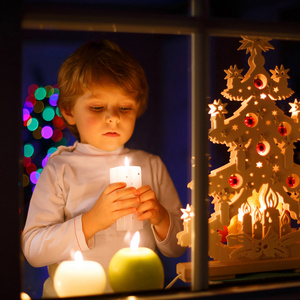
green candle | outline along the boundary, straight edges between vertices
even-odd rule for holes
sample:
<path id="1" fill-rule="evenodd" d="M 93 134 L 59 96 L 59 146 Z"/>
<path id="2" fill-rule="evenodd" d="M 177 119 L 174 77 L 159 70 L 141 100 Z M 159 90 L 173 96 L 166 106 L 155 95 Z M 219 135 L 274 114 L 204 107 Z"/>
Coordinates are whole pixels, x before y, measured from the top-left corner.
<path id="1" fill-rule="evenodd" d="M 159 289 L 163 289 L 164 279 L 164 272 L 162 263 L 157 254 L 151 249 L 134 245 L 138 231 L 133 238 L 130 248 L 125 248 L 118 251 L 113 257 L 109 265 L 108 274 L 109 281 L 112 288 L 115 292 L 120 292 L 137 291 Z M 138 235 L 137 239 L 139 239 Z"/>

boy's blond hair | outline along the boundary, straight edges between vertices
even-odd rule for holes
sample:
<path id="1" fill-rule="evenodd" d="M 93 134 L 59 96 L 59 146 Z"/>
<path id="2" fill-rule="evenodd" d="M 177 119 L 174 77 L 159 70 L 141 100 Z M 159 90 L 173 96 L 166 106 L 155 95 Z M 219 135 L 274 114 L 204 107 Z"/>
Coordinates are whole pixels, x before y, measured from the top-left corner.
<path id="1" fill-rule="evenodd" d="M 140 116 L 146 109 L 148 97 L 148 86 L 145 74 L 141 66 L 135 59 L 113 42 L 106 40 L 99 42 L 91 41 L 86 43 L 76 50 L 62 65 L 59 71 L 58 78 L 58 85 L 60 92 L 58 100 L 58 108 L 67 112 L 71 110 L 75 104 L 77 99 L 85 93 L 88 89 L 92 89 L 96 86 L 100 86 L 108 83 L 115 84 L 134 97 L 139 105 L 137 116 Z M 70 125 L 64 120 L 72 134 L 77 138 L 80 139 L 76 125 Z"/>

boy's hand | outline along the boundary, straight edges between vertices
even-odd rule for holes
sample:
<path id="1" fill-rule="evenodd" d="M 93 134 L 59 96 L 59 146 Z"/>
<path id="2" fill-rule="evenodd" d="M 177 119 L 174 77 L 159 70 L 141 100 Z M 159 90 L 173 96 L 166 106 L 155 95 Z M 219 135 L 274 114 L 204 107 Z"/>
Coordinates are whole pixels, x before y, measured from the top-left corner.
<path id="1" fill-rule="evenodd" d="M 106 187 L 91 210 L 83 214 L 82 219 L 83 232 L 87 241 L 96 233 L 107 228 L 113 224 L 116 220 L 126 215 L 136 212 L 136 207 L 133 206 L 139 203 L 139 197 L 135 195 L 136 189 L 133 187 L 126 187 L 126 183 L 119 182 L 110 184 Z"/>
<path id="2" fill-rule="evenodd" d="M 167 211 L 158 201 L 154 192 L 149 185 L 139 187 L 133 195 L 139 196 L 140 200 L 140 204 L 135 213 L 138 215 L 138 220 L 148 220 L 153 225 L 158 236 L 163 241 L 166 237 L 169 229 L 170 223 L 169 215 Z"/>

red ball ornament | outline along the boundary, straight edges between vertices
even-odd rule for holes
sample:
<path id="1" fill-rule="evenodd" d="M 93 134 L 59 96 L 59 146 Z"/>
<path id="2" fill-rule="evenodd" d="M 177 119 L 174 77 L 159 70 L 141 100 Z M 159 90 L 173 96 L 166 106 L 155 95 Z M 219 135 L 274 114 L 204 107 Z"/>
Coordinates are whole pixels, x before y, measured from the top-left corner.
<path id="1" fill-rule="evenodd" d="M 265 144 L 261 142 L 262 143 L 258 143 L 256 147 L 257 153 L 261 155 L 265 154 L 266 149 L 266 145 Z"/>
<path id="2" fill-rule="evenodd" d="M 251 116 L 246 116 L 244 120 L 245 125 L 249 127 L 254 127 L 255 125 L 255 119 Z"/>
<path id="3" fill-rule="evenodd" d="M 283 136 L 286 136 L 287 134 L 287 130 L 286 126 L 285 126 L 282 124 L 280 124 L 278 128 L 279 133 Z"/>
<path id="4" fill-rule="evenodd" d="M 254 80 L 254 84 L 256 88 L 261 89 L 263 88 L 263 81 L 262 80 L 257 78 L 257 79 Z"/>
<path id="5" fill-rule="evenodd" d="M 230 176 L 229 180 L 229 184 L 231 187 L 235 187 L 238 186 L 239 182 L 239 178 L 235 175 L 231 175 L 233 176 Z"/>
<path id="6" fill-rule="evenodd" d="M 287 185 L 290 187 L 294 187 L 296 183 L 296 181 L 295 177 L 291 176 L 288 176 L 287 179 Z"/>

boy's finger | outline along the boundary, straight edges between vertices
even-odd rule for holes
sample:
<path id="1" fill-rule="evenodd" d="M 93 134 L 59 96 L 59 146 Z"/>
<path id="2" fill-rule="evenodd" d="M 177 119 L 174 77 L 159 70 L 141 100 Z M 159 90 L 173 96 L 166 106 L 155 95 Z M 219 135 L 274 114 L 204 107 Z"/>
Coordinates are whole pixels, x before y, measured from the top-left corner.
<path id="1" fill-rule="evenodd" d="M 149 190 L 148 190 L 140 195 L 139 196 L 141 202 L 143 202 L 151 200 L 155 200 L 156 198 L 154 191 L 151 189 Z"/>
<path id="2" fill-rule="evenodd" d="M 127 184 L 124 182 L 115 182 L 117 183 L 112 183 L 106 186 L 106 187 L 103 192 L 106 195 L 108 195 L 114 192 L 115 191 L 122 190 L 120 189 L 124 190 L 124 193 L 127 194 L 135 192 L 136 189 L 134 187 L 130 187 L 126 188 Z"/>
<path id="3" fill-rule="evenodd" d="M 139 197 L 131 197 L 133 198 L 121 199 L 116 201 L 115 200 L 113 204 L 114 206 L 114 211 L 136 206 L 138 203 L 139 205 Z"/>
<path id="4" fill-rule="evenodd" d="M 149 185 L 145 185 L 141 187 L 135 190 L 137 191 L 134 193 L 137 197 L 138 196 L 152 189 L 151 188 Z"/>
<path id="5" fill-rule="evenodd" d="M 126 188 L 118 189 L 114 190 L 111 194 L 116 200 L 121 199 L 125 197 L 125 198 L 129 198 L 127 196 L 129 195 L 134 196 L 132 195 L 136 196 L 135 193 L 136 189 L 133 187 L 124 187 Z"/>
<path id="6" fill-rule="evenodd" d="M 112 183 L 106 186 L 103 192 L 103 193 L 107 195 L 118 189 L 120 189 L 126 187 L 126 183 L 124 182 L 115 182 L 117 183 Z"/>
<path id="7" fill-rule="evenodd" d="M 126 209 L 117 210 L 113 212 L 113 216 L 116 220 L 120 218 L 135 212 L 136 210 L 136 208 L 134 207 L 130 207 Z"/>

